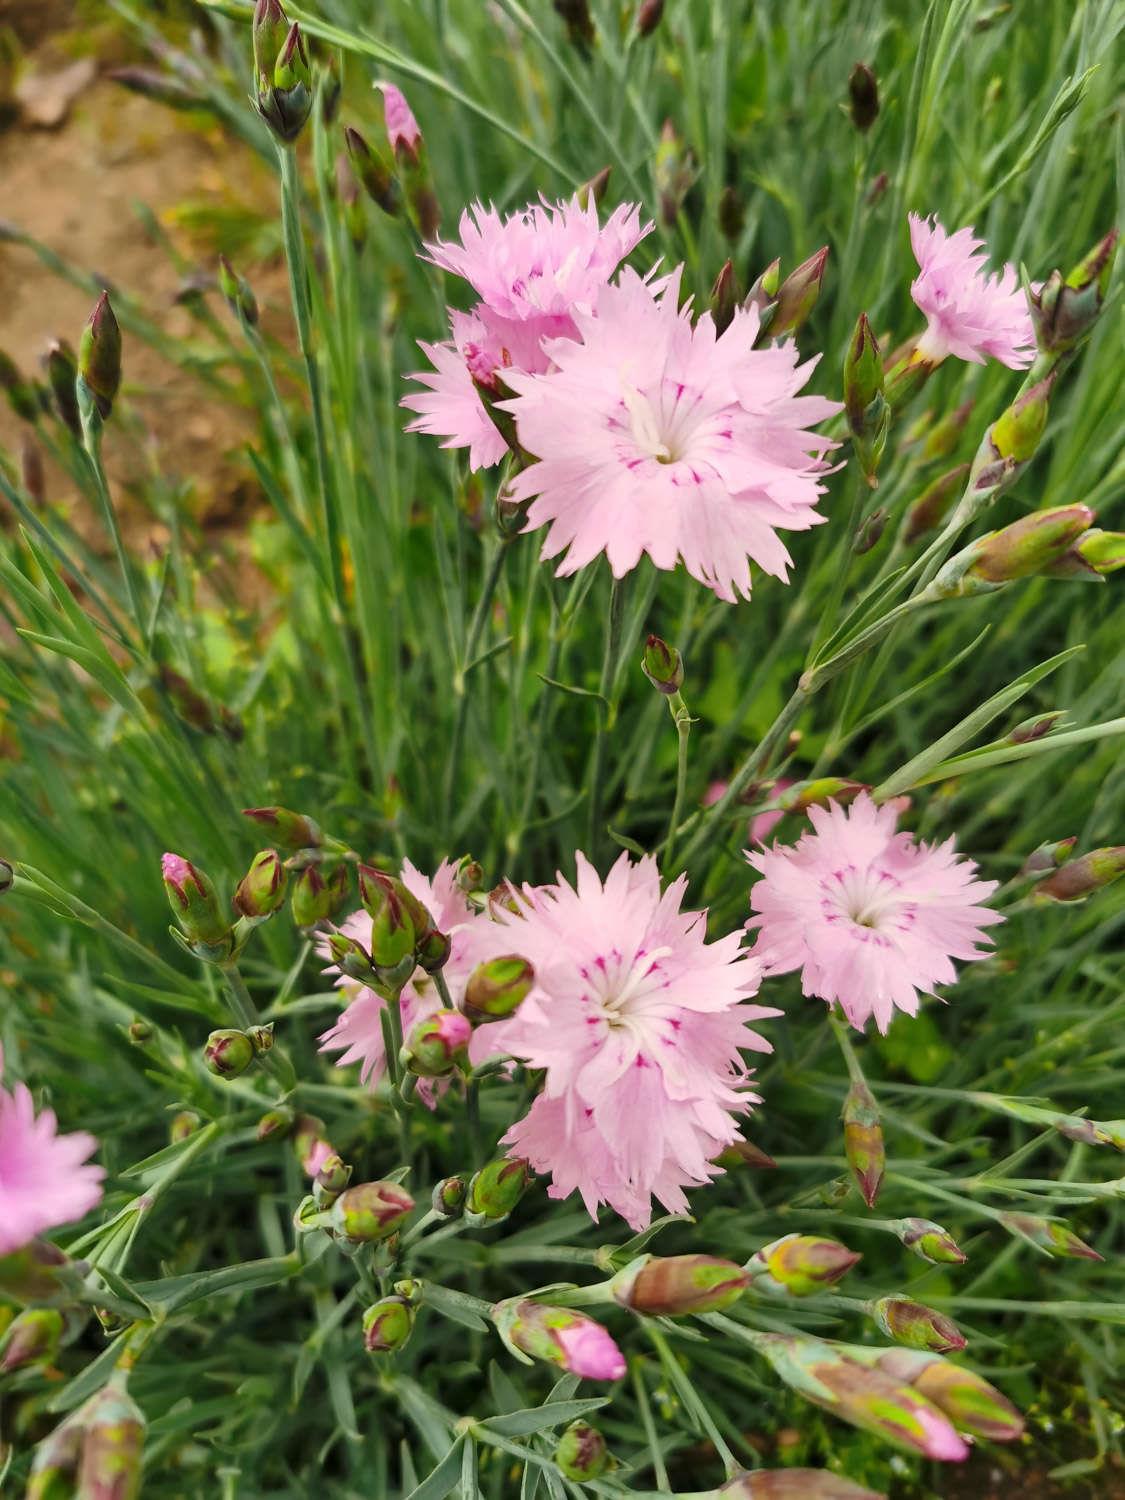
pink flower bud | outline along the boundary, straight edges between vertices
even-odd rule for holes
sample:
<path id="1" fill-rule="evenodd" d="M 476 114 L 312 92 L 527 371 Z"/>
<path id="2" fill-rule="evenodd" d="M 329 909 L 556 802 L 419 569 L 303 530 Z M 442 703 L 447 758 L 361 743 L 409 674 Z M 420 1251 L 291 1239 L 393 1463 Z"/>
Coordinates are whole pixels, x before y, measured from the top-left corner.
<path id="1" fill-rule="evenodd" d="M 493 1318 L 504 1341 L 524 1354 L 553 1364 L 573 1374 L 592 1379 L 613 1380 L 621 1378 L 626 1373 L 626 1362 L 612 1337 L 599 1323 L 579 1312 L 550 1306 L 527 1299 L 514 1299 L 497 1305 L 493 1310 Z"/>

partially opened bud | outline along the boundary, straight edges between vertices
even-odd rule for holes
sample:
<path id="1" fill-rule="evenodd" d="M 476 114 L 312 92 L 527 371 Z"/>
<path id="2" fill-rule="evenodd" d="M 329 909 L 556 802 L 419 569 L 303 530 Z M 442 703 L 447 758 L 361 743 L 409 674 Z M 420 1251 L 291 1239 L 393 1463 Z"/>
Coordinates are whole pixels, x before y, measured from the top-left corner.
<path id="1" fill-rule="evenodd" d="M 287 880 L 287 873 L 276 851 L 271 849 L 259 852 L 254 858 L 246 875 L 236 889 L 233 899 L 234 909 L 243 917 L 260 920 L 271 916 L 284 904 Z"/>
<path id="2" fill-rule="evenodd" d="M 655 635 L 648 635 L 642 658 L 642 668 L 649 680 L 660 693 L 670 696 L 678 692 L 683 685 L 684 677 L 683 661 L 680 652 Z"/>
<path id="3" fill-rule="evenodd" d="M 1017 1212 L 1008 1212 L 999 1215 L 999 1222 L 1010 1232 L 1045 1250 L 1052 1255 L 1064 1258 L 1080 1258 L 1100 1262 L 1105 1258 L 1077 1236 L 1065 1222 Z"/>
<path id="4" fill-rule="evenodd" d="M 127 1393 L 124 1377 L 117 1375 L 79 1410 L 84 1432 L 77 1490 L 78 1500 L 134 1500 L 140 1490 L 142 1457 L 145 1423 L 144 1415 Z"/>
<path id="5" fill-rule="evenodd" d="M 1125 845 L 1100 848 L 1066 863 L 1052 875 L 1035 886 L 1031 893 L 1032 899 L 1052 901 L 1081 901 L 1113 882 L 1125 873 Z"/>
<path id="6" fill-rule="evenodd" d="M 465 1214 L 475 1228 L 502 1222 L 517 1205 L 533 1178 L 528 1162 L 522 1158 L 493 1160 L 475 1173 L 470 1182 L 465 1203 Z"/>
<path id="7" fill-rule="evenodd" d="M 363 1314 L 362 1325 L 365 1350 L 370 1353 L 393 1353 L 404 1347 L 413 1330 L 415 1315 L 412 1305 L 406 1298 L 399 1296 L 387 1296 L 367 1308 Z"/>
<path id="8" fill-rule="evenodd" d="M 823 1236 L 790 1234 L 761 1248 L 752 1258 L 747 1268 L 754 1281 L 755 1290 L 786 1292 L 798 1297 L 811 1295 L 834 1286 L 863 1258 L 837 1241 Z"/>
<path id="9" fill-rule="evenodd" d="M 709 306 L 717 333 L 721 335 L 731 324 L 738 302 L 737 277 L 732 262 L 728 257 L 711 288 Z"/>
<path id="10" fill-rule="evenodd" d="M 966 1339 L 954 1323 L 942 1314 L 909 1299 L 891 1296 L 880 1299 L 872 1305 L 872 1314 L 876 1323 L 883 1333 L 897 1342 L 912 1348 L 941 1353 L 956 1352 L 966 1347 Z"/>
<path id="11" fill-rule="evenodd" d="M 594 1320 L 577 1311 L 552 1307 L 525 1299 L 514 1299 L 493 1307 L 492 1315 L 501 1336 L 511 1347 L 533 1358 L 545 1361 L 572 1374 L 591 1379 L 612 1380 L 621 1378 L 626 1372 L 625 1359 L 607 1330 Z"/>
<path id="12" fill-rule="evenodd" d="M 120 385 L 122 372 L 122 342 L 120 329 L 109 300 L 108 292 L 103 291 L 82 333 L 78 356 L 79 375 L 92 395 L 98 411 L 103 419 L 108 418 Z"/>
<path id="13" fill-rule="evenodd" d="M 441 212 L 427 160 L 421 129 L 402 91 L 391 83 L 381 83 L 376 86 L 383 95 L 385 122 L 388 141 L 400 171 L 411 216 L 423 241 L 435 240 L 440 228 Z"/>
<path id="14" fill-rule="evenodd" d="M 9 1373 L 33 1364 L 50 1364 L 57 1355 L 63 1331 L 63 1316 L 56 1308 L 29 1308 L 18 1315 L 6 1329 L 0 1342 L 0 1373 Z"/>
<path id="15" fill-rule="evenodd" d="M 902 1243 L 923 1259 L 934 1264 L 964 1264 L 967 1258 L 950 1233 L 937 1223 L 920 1218 L 905 1218 L 897 1222 L 896 1228 Z"/>
<path id="16" fill-rule="evenodd" d="M 842 1114 L 846 1158 L 868 1209 L 875 1206 L 885 1169 L 885 1147 L 879 1112 L 874 1098 L 866 1084 L 861 1079 L 853 1082 L 846 1097 Z"/>
<path id="17" fill-rule="evenodd" d="M 903 532 L 903 542 L 910 544 L 939 527 L 943 522 L 961 493 L 968 478 L 970 465 L 966 463 L 957 466 L 931 482 L 908 510 Z"/>
<path id="18" fill-rule="evenodd" d="M 769 329 L 770 337 L 775 338 L 797 332 L 807 319 L 818 298 L 829 250 L 826 245 L 800 265 L 783 280 L 777 292 L 777 305 Z"/>
<path id="19" fill-rule="evenodd" d="M 259 320 L 259 309 L 255 295 L 249 283 L 237 273 L 225 255 L 220 255 L 219 260 L 218 282 L 220 290 L 233 315 L 250 326 L 256 326 Z M 245 815 L 253 817 L 260 813 L 268 813 L 270 809 L 247 810 Z"/>
<path id="20" fill-rule="evenodd" d="M 431 1199 L 432 1212 L 443 1218 L 452 1218 L 460 1215 L 466 1198 L 467 1184 L 463 1176 L 452 1176 L 441 1180 L 434 1187 Z"/>
<path id="21" fill-rule="evenodd" d="M 554 1454 L 554 1462 L 566 1477 L 578 1481 L 584 1481 L 596 1478 L 605 1473 L 610 1461 L 605 1440 L 601 1433 L 584 1421 L 579 1420 L 572 1423 L 565 1431 L 559 1441 Z"/>
<path id="22" fill-rule="evenodd" d="M 979 1375 L 936 1354 L 904 1349 L 863 1351 L 864 1359 L 873 1359 L 877 1368 L 894 1379 L 906 1382 L 935 1406 L 964 1434 L 992 1441 L 1013 1441 L 1023 1434 L 1025 1423 L 1017 1409 L 998 1391 Z"/>
<path id="23" fill-rule="evenodd" d="M 852 122 L 861 133 L 866 133 L 878 117 L 880 105 L 877 81 L 874 72 L 865 63 L 856 63 L 851 70 L 848 81 L 849 103 Z"/>
<path id="24" fill-rule="evenodd" d="M 284 144 L 292 144 L 298 138 L 310 115 L 313 100 L 312 79 L 304 37 L 297 22 L 288 29 L 272 66 L 267 63 L 264 55 L 257 61 L 259 48 L 256 34 L 257 102 L 258 111 L 278 140 Z M 272 21 L 263 30 L 262 47 L 266 38 L 276 36 L 276 22 Z"/>
<path id="25" fill-rule="evenodd" d="M 393 968 L 413 953 L 416 936 L 415 929 L 404 907 L 395 880 L 373 867 L 361 864 L 357 870 L 361 903 L 372 919 L 370 950 L 373 961 L 380 968 Z"/>
<path id="26" fill-rule="evenodd" d="M 278 806 L 243 809 L 243 815 L 268 830 L 271 838 L 280 846 L 293 850 L 298 850 L 321 847 L 323 836 L 319 827 L 311 818 Z"/>
<path id="27" fill-rule="evenodd" d="M 209 1071 L 222 1078 L 231 1079 L 241 1076 L 251 1066 L 256 1054 L 255 1048 L 250 1036 L 244 1031 L 228 1028 L 213 1031 L 209 1036 L 204 1048 L 204 1060 Z"/>
<path id="28" fill-rule="evenodd" d="M 467 1047 L 472 1035 L 472 1027 L 468 1019 L 457 1010 L 443 1009 L 417 1022 L 411 1030 L 402 1049 L 402 1061 L 409 1070 L 421 1077 L 432 1078 L 445 1077 L 459 1067 L 467 1065 Z"/>
<path id="29" fill-rule="evenodd" d="M 506 955 L 482 962 L 470 973 L 461 1002 L 461 1009 L 469 1021 L 475 1025 L 506 1018 L 514 1014 L 535 984 L 535 970 L 528 961 L 517 955 Z"/>
<path id="30" fill-rule="evenodd" d="M 162 877 L 171 908 L 187 938 L 193 943 L 212 949 L 229 946 L 230 924 L 224 913 L 215 888 L 207 875 L 178 854 L 166 853 L 162 856 Z"/>
<path id="31" fill-rule="evenodd" d="M 750 1281 L 749 1273 L 734 1262 L 706 1255 L 685 1255 L 670 1257 L 642 1257 L 628 1266 L 613 1279 L 612 1289 L 616 1302 L 638 1313 L 653 1316 L 683 1316 L 696 1313 L 721 1311 L 737 1301 Z"/>
<path id="32" fill-rule="evenodd" d="M 400 205 L 399 185 L 390 162 L 381 150 L 374 149 L 355 127 L 347 126 L 344 131 L 345 143 L 352 166 L 358 180 L 370 198 L 386 213 L 392 216 L 397 213 Z"/>
<path id="33" fill-rule="evenodd" d="M 73 348 L 65 340 L 55 339 L 49 343 L 43 357 L 43 361 L 56 412 L 60 419 L 76 437 L 81 438 L 82 430 L 76 388 L 78 372 L 78 360 Z"/>
<path id="34" fill-rule="evenodd" d="M 735 1477 L 715 1493 L 723 1500 L 885 1500 L 882 1496 L 829 1471 L 800 1468 L 789 1468 L 778 1470 L 757 1470 Z"/>
<path id="35" fill-rule="evenodd" d="M 379 1181 L 350 1187 L 338 1198 L 330 1211 L 333 1229 L 350 1244 L 367 1244 L 385 1240 L 400 1227 L 414 1208 L 414 1199 L 397 1183 Z"/>

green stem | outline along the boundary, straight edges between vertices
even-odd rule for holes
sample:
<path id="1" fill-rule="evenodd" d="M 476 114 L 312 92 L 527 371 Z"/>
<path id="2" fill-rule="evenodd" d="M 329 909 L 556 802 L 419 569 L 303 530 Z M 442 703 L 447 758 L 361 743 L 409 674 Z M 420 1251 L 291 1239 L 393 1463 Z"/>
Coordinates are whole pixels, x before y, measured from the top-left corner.
<path id="1" fill-rule="evenodd" d="M 457 703 L 454 727 L 447 760 L 443 802 L 445 824 L 450 824 L 462 757 L 469 707 L 466 679 L 468 671 L 476 659 L 489 616 L 493 599 L 512 540 L 504 537 L 497 543 L 488 564 L 479 597 L 471 619 L 462 662 L 455 674 L 452 687 Z"/>
<path id="2" fill-rule="evenodd" d="M 615 704 L 611 701 L 621 644 L 625 594 L 624 580 L 612 579 L 608 617 L 599 687 L 598 721 L 591 768 L 587 845 L 591 858 L 595 859 L 600 836 L 608 738 L 616 716 Z"/>
<path id="3" fill-rule="evenodd" d="M 147 636 L 144 617 L 133 569 L 126 550 L 101 457 L 101 443 L 103 421 L 84 382 L 79 378 L 78 391 L 82 420 L 83 444 L 103 521 L 112 540 L 116 556 L 126 589 L 130 612 L 137 632 L 139 649 L 143 650 Z"/>
<path id="4" fill-rule="evenodd" d="M 674 857 L 675 843 L 682 818 L 686 797 L 690 730 L 692 719 L 681 695 L 678 691 L 669 697 L 668 704 L 676 729 L 678 739 L 677 756 L 677 779 L 672 813 L 664 847 L 662 863 L 666 870 L 671 871 L 674 867 Z"/>
<path id="5" fill-rule="evenodd" d="M 220 964 L 219 968 L 231 999 L 231 1007 L 238 1026 L 243 1030 L 248 1031 L 261 1025 L 259 1013 L 236 963 Z M 287 1057 L 272 1047 L 258 1054 L 259 1061 L 287 1093 L 297 1084 L 295 1070 Z"/>

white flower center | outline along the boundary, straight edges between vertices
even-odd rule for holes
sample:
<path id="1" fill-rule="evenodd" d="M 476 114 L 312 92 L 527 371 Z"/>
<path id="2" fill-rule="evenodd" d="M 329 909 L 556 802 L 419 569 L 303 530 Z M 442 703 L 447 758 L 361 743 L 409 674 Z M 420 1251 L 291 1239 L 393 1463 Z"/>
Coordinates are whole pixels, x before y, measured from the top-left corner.
<path id="1" fill-rule="evenodd" d="M 672 953 L 671 947 L 659 947 L 652 950 L 640 950 L 628 961 L 616 949 L 608 956 L 599 958 L 583 973 L 608 1025 L 613 1029 L 631 1026 L 631 1014 L 637 1002 L 664 986 L 665 978 L 660 961 Z"/>
<path id="2" fill-rule="evenodd" d="M 905 929 L 912 925 L 915 913 L 914 904 L 903 900 L 900 880 L 877 865 L 859 869 L 854 866 L 848 866 L 834 872 L 820 883 L 823 894 L 821 905 L 827 919 L 834 922 L 843 918 L 858 927 L 880 931 Z"/>
<path id="3" fill-rule="evenodd" d="M 699 426 L 699 399 L 680 383 L 665 379 L 656 391 L 641 392 L 626 380 L 622 380 L 622 399 L 628 415 L 628 429 L 635 445 L 644 456 L 665 464 L 676 463 L 685 458 Z"/>

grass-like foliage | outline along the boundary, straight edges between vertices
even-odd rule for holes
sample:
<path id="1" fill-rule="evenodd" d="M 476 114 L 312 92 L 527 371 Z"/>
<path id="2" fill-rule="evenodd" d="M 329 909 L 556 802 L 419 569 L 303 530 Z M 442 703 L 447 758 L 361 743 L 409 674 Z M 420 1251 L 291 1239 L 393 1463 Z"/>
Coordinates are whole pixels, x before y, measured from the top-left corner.
<path id="1" fill-rule="evenodd" d="M 1099 1482 L 1120 1457 L 1122 1176 L 1123 682 L 1120 280 L 1112 269 L 1121 142 L 1115 63 L 1125 16 L 1114 0 L 666 0 L 308 0 L 207 0 L 167 7 L 110 0 L 124 34 L 148 54 L 120 82 L 213 123 L 277 172 L 277 216 L 192 286 L 192 336 L 171 339 L 141 286 L 102 286 L 75 242 L 39 245 L 4 203 L 4 253 L 39 258 L 98 302 L 76 355 L 56 344 L 43 385 L 0 363 L 29 444 L 1 460 L 0 1045 L 0 1488 L 32 1496 L 428 1500 L 725 1493 L 745 1499 L 941 1493 L 970 1436 L 999 1464 Z M 655 225 L 563 348 L 474 365 L 500 463 L 470 471 L 466 451 L 405 430 L 406 377 L 480 295 L 422 253 L 476 199 L 507 214 L 579 193 L 606 221 L 624 204 Z M 191 475 L 163 473 L 131 399 L 130 354 L 155 345 L 199 399 L 253 411 L 244 469 L 262 502 L 246 533 L 218 549 L 192 516 Z M 1034 305 L 1039 352 L 934 350 L 907 213 L 976 229 L 1019 322 Z M 760 488 L 713 500 L 650 386 L 665 379 L 715 396 L 714 445 L 750 443 Z M 557 509 L 603 506 L 608 532 L 681 538 L 632 565 L 592 544 L 570 577 L 541 558 L 553 458 Z M 715 540 L 762 499 L 763 465 L 797 514 L 787 583 L 759 550 Z M 730 329 L 688 375 L 644 364 L 677 299 Z M 807 367 L 800 454 L 743 391 L 793 368 L 793 339 Z M 96 1138 L 105 1196 L 76 1166 L 31 1109 Z M 404 90 L 423 133 L 392 148 L 390 82 Z M 254 285 L 285 261 L 289 299 L 260 316 Z M 77 499 L 45 495 L 31 449 L 49 454 Z M 348 1053 L 320 1042 L 361 990 Z M 962 260 L 941 285 L 942 308 L 968 295 L 975 270 Z M 160 523 L 160 549 L 135 541 L 141 508 Z M 751 553 L 753 591 L 728 587 Z M 117 472 L 145 474 L 126 506 Z"/>

